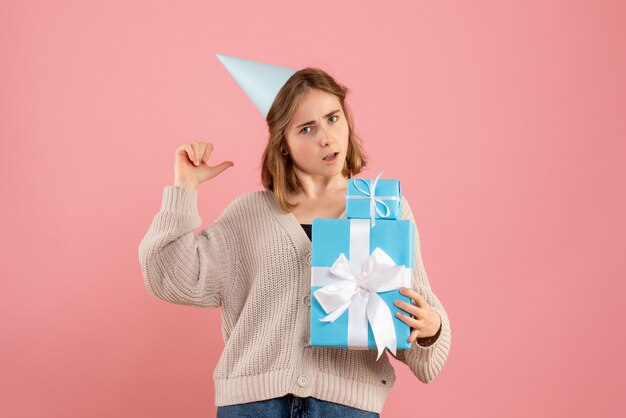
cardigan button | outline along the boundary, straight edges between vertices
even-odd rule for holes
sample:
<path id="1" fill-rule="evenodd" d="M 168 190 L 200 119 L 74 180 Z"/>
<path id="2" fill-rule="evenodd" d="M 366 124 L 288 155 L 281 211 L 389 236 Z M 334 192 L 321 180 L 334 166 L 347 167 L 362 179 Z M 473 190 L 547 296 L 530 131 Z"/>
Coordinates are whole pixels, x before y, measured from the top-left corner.
<path id="1" fill-rule="evenodd" d="M 299 386 L 304 387 L 308 386 L 309 384 L 309 379 L 307 376 L 303 375 L 302 375 L 298 377 L 297 382 Z"/>
<path id="2" fill-rule="evenodd" d="M 306 263 L 307 265 L 311 265 L 312 259 L 312 254 L 309 250 L 309 252 L 307 252 L 306 257 Z"/>
<path id="3" fill-rule="evenodd" d="M 303 301 L 306 306 L 310 306 L 311 304 L 311 300 L 310 295 L 306 295 L 303 300 Z"/>
<path id="4" fill-rule="evenodd" d="M 309 346 L 309 336 L 307 335 L 303 335 L 301 339 L 301 345 L 304 347 Z"/>

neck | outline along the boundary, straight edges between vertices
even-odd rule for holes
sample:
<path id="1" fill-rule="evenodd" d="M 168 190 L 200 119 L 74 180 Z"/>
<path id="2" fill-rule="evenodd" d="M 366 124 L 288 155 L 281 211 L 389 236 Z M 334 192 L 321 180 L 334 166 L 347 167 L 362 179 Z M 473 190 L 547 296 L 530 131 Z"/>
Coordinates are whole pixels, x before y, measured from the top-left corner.
<path id="1" fill-rule="evenodd" d="M 336 175 L 330 176 L 312 175 L 296 169 L 296 175 L 302 187 L 301 192 L 308 199 L 314 199 L 325 195 L 331 193 L 345 190 L 347 187 L 347 179 L 341 172 Z"/>

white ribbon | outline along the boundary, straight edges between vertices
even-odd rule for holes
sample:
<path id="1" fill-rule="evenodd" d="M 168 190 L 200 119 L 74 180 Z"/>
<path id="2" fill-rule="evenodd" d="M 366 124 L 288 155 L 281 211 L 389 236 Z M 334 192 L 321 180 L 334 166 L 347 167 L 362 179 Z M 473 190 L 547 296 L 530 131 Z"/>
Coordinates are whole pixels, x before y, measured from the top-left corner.
<path id="1" fill-rule="evenodd" d="M 367 180 L 359 178 L 354 179 L 354 187 L 364 195 L 347 195 L 347 199 L 370 199 L 370 219 L 372 222 L 372 227 L 375 227 L 376 213 L 382 218 L 387 218 L 390 213 L 390 208 L 384 200 L 399 200 L 399 196 L 376 196 L 375 192 L 377 184 L 383 173 L 382 170 L 376 177 L 372 184 Z M 359 180 L 365 183 L 366 189 L 360 188 L 358 184 Z M 385 209 L 384 214 L 376 205 L 376 203 L 380 203 Z"/>
<path id="2" fill-rule="evenodd" d="M 350 260 L 342 253 L 335 261 L 329 271 L 331 277 L 325 276 L 324 271 L 313 269 L 312 284 L 316 286 L 316 280 L 321 279 L 325 285 L 313 293 L 328 316 L 319 320 L 332 323 L 348 309 L 348 341 L 350 346 L 367 346 L 368 330 L 368 321 L 371 326 L 378 351 L 378 359 L 387 346 L 395 356 L 397 343 L 393 317 L 389 308 L 385 302 L 377 293 L 396 289 L 407 284 L 408 270 L 403 266 L 396 265 L 388 254 L 378 247 L 369 256 L 369 220 L 351 219 Z"/>

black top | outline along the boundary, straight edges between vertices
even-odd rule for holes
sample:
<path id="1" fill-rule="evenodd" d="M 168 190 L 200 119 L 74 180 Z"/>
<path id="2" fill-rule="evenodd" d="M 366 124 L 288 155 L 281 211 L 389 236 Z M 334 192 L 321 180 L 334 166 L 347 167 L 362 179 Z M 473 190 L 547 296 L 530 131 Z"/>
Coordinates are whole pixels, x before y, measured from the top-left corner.
<path id="1" fill-rule="evenodd" d="M 312 240 L 312 224 L 300 224 L 309 238 L 309 240 Z"/>

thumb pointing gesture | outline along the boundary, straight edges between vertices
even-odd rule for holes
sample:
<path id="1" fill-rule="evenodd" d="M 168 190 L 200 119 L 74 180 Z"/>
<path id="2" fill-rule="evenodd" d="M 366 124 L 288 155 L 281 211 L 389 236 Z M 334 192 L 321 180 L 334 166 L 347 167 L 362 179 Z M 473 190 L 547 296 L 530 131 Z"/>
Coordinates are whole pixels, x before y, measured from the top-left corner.
<path id="1" fill-rule="evenodd" d="M 177 148 L 175 154 L 175 175 L 174 184 L 180 187 L 184 187 L 196 190 L 200 184 L 215 177 L 228 168 L 235 164 L 231 161 L 225 161 L 215 166 L 208 166 L 208 160 L 213 150 L 213 144 L 204 142 L 191 142 L 193 143 L 184 144 Z"/>

